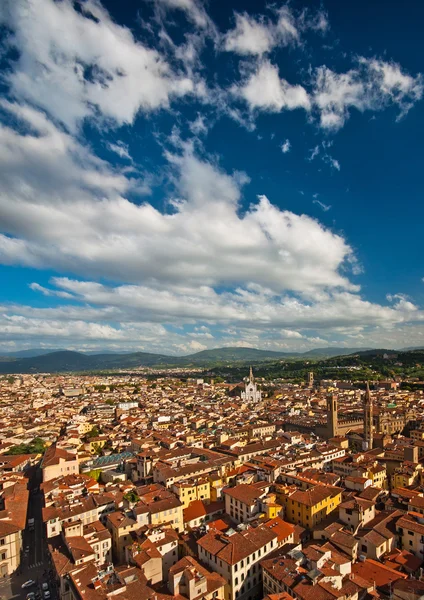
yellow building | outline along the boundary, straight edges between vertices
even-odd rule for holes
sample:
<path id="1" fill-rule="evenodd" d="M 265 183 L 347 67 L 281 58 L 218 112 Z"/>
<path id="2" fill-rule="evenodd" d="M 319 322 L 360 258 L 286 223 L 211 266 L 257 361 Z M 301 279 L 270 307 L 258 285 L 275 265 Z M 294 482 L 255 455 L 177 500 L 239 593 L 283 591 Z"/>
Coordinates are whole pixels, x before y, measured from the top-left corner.
<path id="1" fill-rule="evenodd" d="M 392 476 L 392 488 L 398 488 L 400 487 L 405 488 L 411 486 L 418 482 L 420 478 L 422 479 L 423 474 L 422 469 L 422 465 L 419 463 L 408 463 L 404 463 L 404 464 L 396 470 Z"/>
<path id="2" fill-rule="evenodd" d="M 192 501 L 197 500 L 201 500 L 206 503 L 210 503 L 210 481 L 206 478 L 200 478 L 196 479 L 192 479 L 178 482 L 172 485 L 171 490 L 179 499 L 182 503 L 183 509 L 187 508 Z"/>
<path id="3" fill-rule="evenodd" d="M 317 485 L 314 487 L 303 491 L 297 489 L 293 489 L 293 486 L 284 488 L 282 485 L 277 491 L 277 500 L 284 508 L 285 520 L 291 523 L 300 525 L 305 528 L 311 528 L 323 521 L 326 517 L 338 507 L 341 502 L 342 496 L 342 489 L 337 487 L 321 485 Z"/>
<path id="4" fill-rule="evenodd" d="M 84 449 L 91 454 L 97 454 L 99 450 L 101 450 L 106 444 L 108 439 L 107 436 L 98 436 L 96 437 L 90 438 L 84 445 Z"/>
<path id="5" fill-rule="evenodd" d="M 273 519 L 277 517 L 280 513 L 283 507 L 279 504 L 274 502 L 267 502 L 265 500 L 262 504 L 262 509 L 268 519 Z"/>
<path id="6" fill-rule="evenodd" d="M 208 475 L 208 479 L 210 486 L 210 501 L 213 502 L 220 500 L 222 495 L 222 491 L 225 486 L 223 479 L 218 472 L 213 472 Z"/>

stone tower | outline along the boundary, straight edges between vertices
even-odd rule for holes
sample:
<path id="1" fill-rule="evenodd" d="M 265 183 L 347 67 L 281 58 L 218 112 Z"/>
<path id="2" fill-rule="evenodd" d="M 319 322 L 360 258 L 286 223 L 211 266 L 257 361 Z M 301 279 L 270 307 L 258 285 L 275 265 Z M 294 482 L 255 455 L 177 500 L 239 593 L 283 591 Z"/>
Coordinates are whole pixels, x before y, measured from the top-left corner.
<path id="1" fill-rule="evenodd" d="M 367 381 L 366 391 L 364 401 L 364 435 L 363 450 L 371 450 L 373 447 L 373 400 L 369 388 L 369 384 Z"/>
<path id="2" fill-rule="evenodd" d="M 307 381 L 309 389 L 310 388 L 312 388 L 314 384 L 314 376 L 313 372 L 308 372 L 308 376 Z"/>
<path id="3" fill-rule="evenodd" d="M 337 394 L 331 394 L 327 396 L 327 434 L 329 438 L 334 437 L 338 435 L 338 420 L 337 409 L 338 411 L 337 402 Z"/>

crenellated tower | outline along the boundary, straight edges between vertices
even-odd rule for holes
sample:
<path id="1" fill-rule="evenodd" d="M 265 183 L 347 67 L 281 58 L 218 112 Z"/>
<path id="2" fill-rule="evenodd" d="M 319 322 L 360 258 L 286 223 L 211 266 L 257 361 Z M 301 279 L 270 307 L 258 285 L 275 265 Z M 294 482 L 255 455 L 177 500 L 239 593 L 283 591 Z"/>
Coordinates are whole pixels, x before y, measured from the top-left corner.
<path id="1" fill-rule="evenodd" d="M 371 395 L 368 381 L 367 383 L 364 401 L 364 435 L 363 450 L 371 450 L 373 447 L 373 399 Z"/>
<path id="2" fill-rule="evenodd" d="M 338 435 L 338 409 L 337 394 L 331 394 L 327 396 L 327 427 L 328 437 L 330 438 L 334 437 Z"/>

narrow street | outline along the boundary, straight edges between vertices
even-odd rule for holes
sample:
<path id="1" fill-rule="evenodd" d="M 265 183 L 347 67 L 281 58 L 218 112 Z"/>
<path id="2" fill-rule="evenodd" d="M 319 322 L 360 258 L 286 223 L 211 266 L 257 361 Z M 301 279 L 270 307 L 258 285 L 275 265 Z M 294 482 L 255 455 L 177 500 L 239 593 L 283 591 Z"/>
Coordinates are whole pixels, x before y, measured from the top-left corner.
<path id="1" fill-rule="evenodd" d="M 30 492 L 27 519 L 34 518 L 35 523 L 33 531 L 25 530 L 23 534 L 23 551 L 20 569 L 12 575 L 0 580 L 0 600 L 25 600 L 30 592 L 39 593 L 39 597 L 43 598 L 41 586 L 46 581 L 49 585 L 50 596 L 51 600 L 57 600 L 55 583 L 49 580 L 49 564 L 47 544 L 44 534 L 42 518 L 42 494 L 38 490 L 40 479 L 40 473 L 37 469 L 30 479 Z M 32 587 L 22 589 L 22 584 L 29 580 L 37 582 Z"/>

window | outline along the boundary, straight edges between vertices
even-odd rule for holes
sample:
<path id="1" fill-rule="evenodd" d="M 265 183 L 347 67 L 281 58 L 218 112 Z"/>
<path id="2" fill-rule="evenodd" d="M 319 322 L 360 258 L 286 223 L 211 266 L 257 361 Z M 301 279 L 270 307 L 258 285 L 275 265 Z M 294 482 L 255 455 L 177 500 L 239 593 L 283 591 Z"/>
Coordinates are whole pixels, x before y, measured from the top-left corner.
<path id="1" fill-rule="evenodd" d="M 0 540 L 0 545 L 5 545 L 5 539 L 3 538 L 1 539 Z"/>

